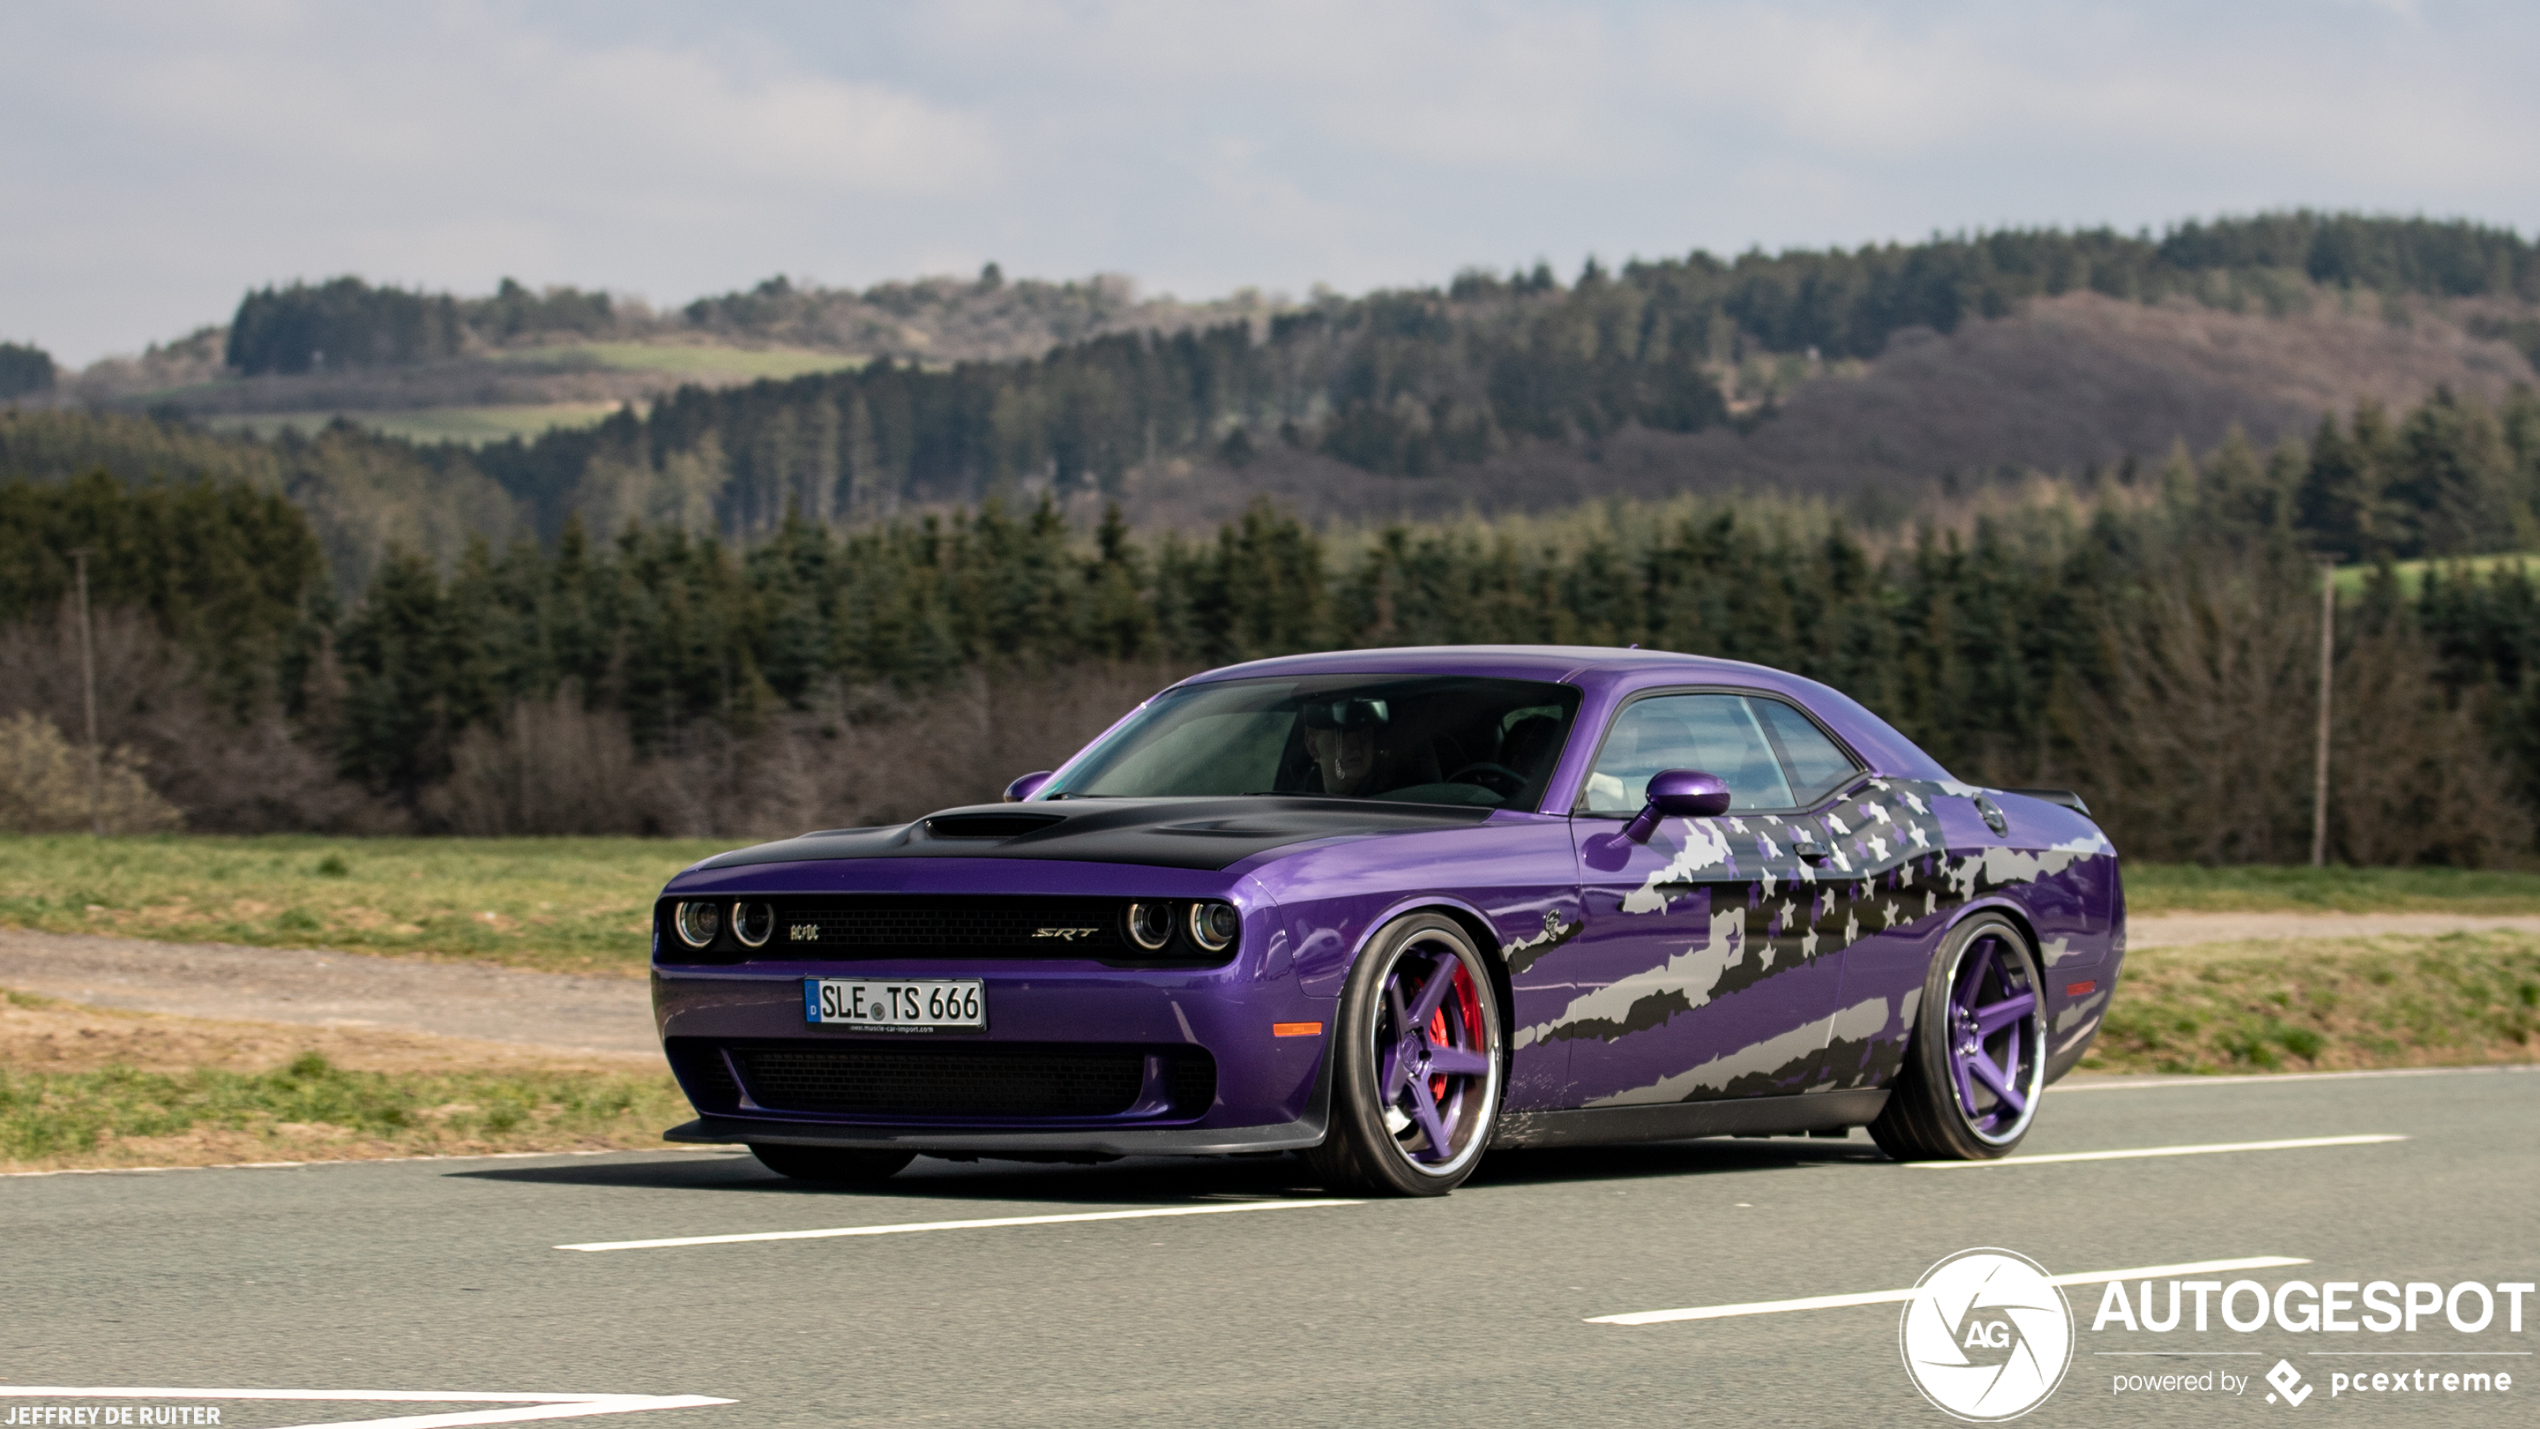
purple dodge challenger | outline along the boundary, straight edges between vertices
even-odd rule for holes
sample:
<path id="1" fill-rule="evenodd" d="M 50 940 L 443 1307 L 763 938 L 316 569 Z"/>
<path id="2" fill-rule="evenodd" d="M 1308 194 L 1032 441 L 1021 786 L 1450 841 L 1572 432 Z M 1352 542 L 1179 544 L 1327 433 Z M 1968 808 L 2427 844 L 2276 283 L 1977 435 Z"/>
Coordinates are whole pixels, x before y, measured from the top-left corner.
<path id="1" fill-rule="evenodd" d="M 884 1178 L 916 1155 L 1047 1159 L 1302 1152 L 1325 1183 L 1374 1193 L 1443 1194 L 1469 1176 L 1486 1148 L 1868 1129 L 1889 1154 L 1910 1159 L 1997 1157 L 2023 1138 L 2047 1085 L 2077 1063 L 2101 1024 L 2123 955 L 2123 903 L 2115 850 L 2073 795 L 1969 787 L 1858 703 L 1819 683 L 1756 665 L 1656 652 L 1570 647 L 1435 647 L 1269 659 L 1194 676 L 1151 698 L 1051 774 L 1018 778 L 1002 804 L 948 810 L 903 826 L 818 832 L 710 858 L 673 878 L 655 908 L 653 994 L 666 1056 L 700 1117 L 667 1133 L 673 1140 L 747 1144 L 771 1170 L 819 1182 Z"/>

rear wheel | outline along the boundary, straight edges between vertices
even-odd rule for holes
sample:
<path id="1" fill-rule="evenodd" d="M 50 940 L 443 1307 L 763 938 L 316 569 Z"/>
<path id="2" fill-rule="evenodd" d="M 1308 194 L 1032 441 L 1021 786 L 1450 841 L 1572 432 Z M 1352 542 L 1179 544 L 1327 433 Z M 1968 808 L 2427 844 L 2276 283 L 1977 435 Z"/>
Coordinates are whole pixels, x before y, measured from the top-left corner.
<path id="1" fill-rule="evenodd" d="M 1883 1149 L 1900 1160 L 1976 1160 L 2002 1157 L 2026 1135 L 2043 1093 L 2046 1047 L 2041 977 L 2025 938 L 2007 918 L 1986 913 L 1954 929 L 1927 977 L 1905 1066 L 1870 1134 Z"/>
<path id="2" fill-rule="evenodd" d="M 1326 1187 L 1386 1195 L 1443 1195 L 1470 1176 L 1491 1138 L 1503 1084 L 1504 1050 L 1496 988 L 1484 957 L 1458 924 L 1438 914 L 1413 914 L 1382 929 L 1363 954 L 1344 988 L 1331 1055 L 1335 1058 L 1331 1128 L 1324 1143 L 1304 1154 Z"/>
<path id="3" fill-rule="evenodd" d="M 768 1169 L 789 1178 L 824 1184 L 847 1185 L 879 1182 L 892 1176 L 914 1160 L 914 1152 L 759 1143 L 751 1143 L 749 1150 Z"/>

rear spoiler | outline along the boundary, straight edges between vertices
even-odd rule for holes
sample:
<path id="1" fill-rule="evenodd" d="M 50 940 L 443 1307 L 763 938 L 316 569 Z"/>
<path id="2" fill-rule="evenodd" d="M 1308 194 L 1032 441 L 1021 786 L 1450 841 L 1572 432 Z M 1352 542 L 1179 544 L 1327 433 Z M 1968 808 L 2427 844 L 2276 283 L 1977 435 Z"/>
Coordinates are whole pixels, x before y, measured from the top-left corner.
<path id="1" fill-rule="evenodd" d="M 2090 818 L 2090 812 L 2085 802 L 2079 794 L 2069 790 L 2040 788 L 2014 788 L 2001 791 L 2052 803 L 2066 808 Z"/>

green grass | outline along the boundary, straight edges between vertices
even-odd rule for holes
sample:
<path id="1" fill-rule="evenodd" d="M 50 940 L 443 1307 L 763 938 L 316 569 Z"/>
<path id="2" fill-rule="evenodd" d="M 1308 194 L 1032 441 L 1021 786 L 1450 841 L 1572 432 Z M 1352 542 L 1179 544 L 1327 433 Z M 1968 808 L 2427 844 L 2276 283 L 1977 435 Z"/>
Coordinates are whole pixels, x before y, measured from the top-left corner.
<path id="1" fill-rule="evenodd" d="M 2471 915 L 2540 915 L 2540 872 L 2430 868 L 2370 868 L 2127 864 L 2122 873 L 2130 916 L 2182 912 L 2435 912 Z"/>
<path id="2" fill-rule="evenodd" d="M 741 840 L 549 839 L 340 839 L 295 835 L 242 838 L 173 835 L 97 839 L 68 836 L 0 836 L 0 923 L 45 930 L 271 946 L 329 947 L 382 953 L 436 955 L 556 971 L 641 973 L 649 953 L 647 910 L 662 884 L 681 868 Z"/>
<path id="3" fill-rule="evenodd" d="M 849 369 L 864 365 L 866 358 L 791 348 L 754 349 L 696 344 L 622 342 L 598 342 L 514 348 L 493 355 L 495 361 L 535 365 L 574 365 L 624 371 L 662 371 L 700 375 L 783 379 L 814 373 Z"/>
<path id="4" fill-rule="evenodd" d="M 2428 567 L 2438 568 L 2448 576 L 2463 571 L 2484 574 L 2499 568 L 2518 569 L 2530 576 L 2540 579 L 2540 553 L 2519 553 L 2433 560 L 2420 560 L 2396 563 L 2394 569 L 2402 595 L 2412 599 L 2419 593 Z M 2374 567 L 2368 565 L 2340 566 L 2333 576 L 2341 598 L 2360 597 Z"/>
<path id="5" fill-rule="evenodd" d="M 619 408 L 614 403 L 566 403 L 541 405 L 472 407 L 343 413 L 324 411 L 209 417 L 205 421 L 217 430 L 271 437 L 287 429 L 309 434 L 322 430 L 339 415 L 368 430 L 421 443 L 454 442 L 473 446 L 520 437 L 533 438 L 549 430 L 596 425 Z"/>
<path id="6" fill-rule="evenodd" d="M 0 1068 L 0 1164 L 27 1166 L 158 1164 L 224 1159 L 334 1159 L 348 1156 L 659 1145 L 659 1130 L 690 1115 L 668 1075 L 574 1071 L 436 1074 L 345 1071 L 311 1051 L 272 1071 L 252 1073 L 204 1069 L 175 1073 L 146 1072 L 120 1066 L 75 1073 L 19 1073 Z"/>
<path id="7" fill-rule="evenodd" d="M 2540 1061 L 2540 936 L 2511 932 L 2464 932 L 2431 937 L 2259 942 L 2141 950 L 2128 954 L 2107 1020 L 2082 1068 L 2095 1071 L 2200 1074 Z"/>
<path id="8" fill-rule="evenodd" d="M 186 835 L 109 838 L 0 835 L 0 923 L 46 930 L 272 946 L 312 946 L 481 960 L 559 971 L 641 971 L 647 954 L 647 909 L 666 878 L 688 864 L 744 840 L 552 839 L 344 839 L 297 835 L 244 838 Z M 2170 912 L 2267 911 L 2540 914 L 2540 873 L 2435 869 L 2334 869 L 2129 865 L 2125 872 L 2130 913 L 2138 917 Z"/>

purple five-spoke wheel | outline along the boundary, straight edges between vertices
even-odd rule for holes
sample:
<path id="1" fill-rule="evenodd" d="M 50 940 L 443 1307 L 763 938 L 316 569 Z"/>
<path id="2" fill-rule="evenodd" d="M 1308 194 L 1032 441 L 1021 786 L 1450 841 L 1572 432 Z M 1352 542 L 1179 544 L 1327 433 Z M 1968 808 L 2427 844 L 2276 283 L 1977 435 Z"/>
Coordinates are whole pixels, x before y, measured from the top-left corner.
<path id="1" fill-rule="evenodd" d="M 2043 1087 L 2045 1038 L 2039 989 L 2029 980 L 2026 960 L 2008 955 L 2001 933 L 1989 931 L 1964 945 L 1951 977 L 1946 1027 L 1952 1099 L 1969 1132 L 1989 1144 L 2002 1145 L 2019 1139 L 2033 1116 Z"/>
<path id="2" fill-rule="evenodd" d="M 1395 918 L 1372 936 L 1342 988 L 1332 1054 L 1333 1084 L 1329 1133 L 1304 1156 L 1326 1186 L 1374 1195 L 1445 1195 L 1470 1175 L 1492 1139 L 1505 1067 L 1498 971 L 1460 922 L 1439 912 L 1421 911 Z"/>
<path id="3" fill-rule="evenodd" d="M 1469 969 L 1452 949 L 1425 943 L 1406 952 L 1389 971 L 1374 1028 L 1379 1098 L 1389 1128 L 1406 1159 L 1429 1167 L 1458 1161 L 1469 1144 L 1472 1124 L 1482 1116 L 1491 1090 L 1493 1063 L 1485 1019 L 1487 1014 Z"/>

